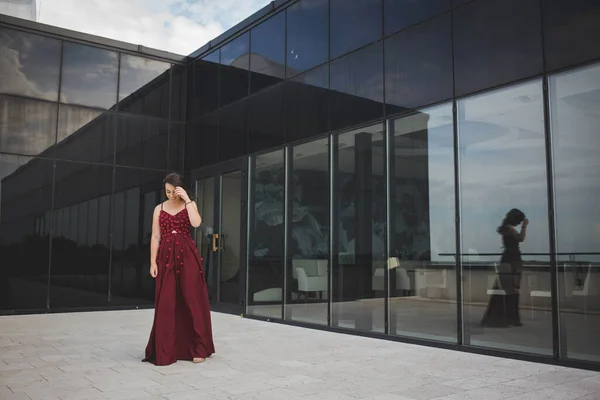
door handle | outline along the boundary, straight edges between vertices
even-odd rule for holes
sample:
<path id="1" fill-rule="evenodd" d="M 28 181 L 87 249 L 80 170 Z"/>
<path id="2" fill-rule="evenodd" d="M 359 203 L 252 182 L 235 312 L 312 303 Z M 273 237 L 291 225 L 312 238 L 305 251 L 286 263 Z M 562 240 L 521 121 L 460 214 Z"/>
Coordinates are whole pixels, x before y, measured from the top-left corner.
<path id="1" fill-rule="evenodd" d="M 217 233 L 213 234 L 212 235 L 212 252 L 216 252 L 218 251 L 217 244 L 217 240 L 219 236 L 219 234 Z"/>

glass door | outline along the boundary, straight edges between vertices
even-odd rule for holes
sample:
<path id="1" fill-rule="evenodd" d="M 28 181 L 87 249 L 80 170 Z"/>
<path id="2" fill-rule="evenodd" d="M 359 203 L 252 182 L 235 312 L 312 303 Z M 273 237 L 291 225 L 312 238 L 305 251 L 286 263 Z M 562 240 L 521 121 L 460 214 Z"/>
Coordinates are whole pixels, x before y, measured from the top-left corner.
<path id="1" fill-rule="evenodd" d="M 195 233 L 196 242 L 204 263 L 205 275 L 207 282 L 212 309 L 219 312 L 243 313 L 245 308 L 246 256 L 246 246 L 244 245 L 246 238 L 247 159 L 245 158 L 204 168 L 193 172 L 192 177 L 195 187 L 195 193 L 198 206 L 202 219 L 202 223 Z"/>

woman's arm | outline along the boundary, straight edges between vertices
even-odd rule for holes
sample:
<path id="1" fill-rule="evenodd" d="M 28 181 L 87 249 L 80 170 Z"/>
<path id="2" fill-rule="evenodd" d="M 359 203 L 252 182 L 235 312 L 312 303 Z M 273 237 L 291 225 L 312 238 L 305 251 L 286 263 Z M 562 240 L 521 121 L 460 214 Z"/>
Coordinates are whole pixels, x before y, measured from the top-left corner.
<path id="1" fill-rule="evenodd" d="M 199 213 L 196 203 L 193 201 L 190 201 L 186 202 L 186 207 L 188 211 L 188 215 L 189 217 L 190 223 L 194 228 L 198 228 L 201 225 L 202 219 Z"/>
<path id="2" fill-rule="evenodd" d="M 200 215 L 196 204 L 190 198 L 186 191 L 180 187 L 176 187 L 175 193 L 185 202 L 185 206 L 187 209 L 190 223 L 194 228 L 198 228 L 201 224 L 202 220 Z"/>
<path id="3" fill-rule="evenodd" d="M 528 220 L 526 219 L 523 223 L 521 227 L 521 232 L 517 231 L 516 227 L 510 227 L 511 234 L 520 242 L 524 241 L 526 237 L 527 228 L 528 224 Z"/>
<path id="4" fill-rule="evenodd" d="M 152 268 L 156 268 L 157 262 L 157 256 L 158 248 L 160 243 L 161 237 L 159 222 L 160 212 L 161 209 L 160 206 L 156 206 L 153 214 L 152 229 L 150 248 L 150 264 L 151 274 L 154 278 L 156 275 L 156 271 Z"/>

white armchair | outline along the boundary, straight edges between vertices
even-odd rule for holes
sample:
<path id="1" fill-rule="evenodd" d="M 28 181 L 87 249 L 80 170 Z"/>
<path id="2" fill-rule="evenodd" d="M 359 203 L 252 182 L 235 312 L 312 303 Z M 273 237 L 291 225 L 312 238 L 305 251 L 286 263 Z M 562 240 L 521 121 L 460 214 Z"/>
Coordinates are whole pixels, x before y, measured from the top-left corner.
<path id="1" fill-rule="evenodd" d="M 298 291 L 306 295 L 309 293 L 318 293 L 319 297 L 323 297 L 322 294 L 328 292 L 328 260 L 300 259 L 292 259 L 292 270 L 293 278 L 298 280 Z"/>
<path id="2" fill-rule="evenodd" d="M 411 282 L 407 270 L 400 267 L 400 263 L 398 258 L 394 257 L 387 260 L 387 269 L 395 269 L 396 277 L 396 289 L 406 293 L 411 291 Z M 374 263 L 375 269 L 372 279 L 372 289 L 375 291 L 385 291 L 385 280 L 386 264 L 384 261 L 379 263 Z"/>

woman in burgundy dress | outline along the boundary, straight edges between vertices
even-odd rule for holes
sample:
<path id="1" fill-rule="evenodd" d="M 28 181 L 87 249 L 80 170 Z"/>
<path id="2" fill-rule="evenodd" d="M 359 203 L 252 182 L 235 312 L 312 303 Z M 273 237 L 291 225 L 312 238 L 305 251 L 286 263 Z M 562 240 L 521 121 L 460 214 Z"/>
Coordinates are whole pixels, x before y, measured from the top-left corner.
<path id="1" fill-rule="evenodd" d="M 202 222 L 196 205 L 183 188 L 183 183 L 180 175 L 173 173 L 166 176 L 163 183 L 168 200 L 156 207 L 154 211 L 152 229 L 150 275 L 156 279 L 154 322 L 143 360 L 162 366 L 171 364 L 179 360 L 191 360 L 196 363 L 202 362 L 214 352 L 209 301 L 202 263 L 195 244 L 190 234 L 190 225 L 197 228 Z"/>
<path id="2" fill-rule="evenodd" d="M 525 240 L 529 221 L 520 209 L 512 209 L 507 214 L 500 227 L 496 230 L 501 236 L 504 250 L 501 257 L 496 279 L 493 288 L 495 290 L 502 290 L 503 294 L 492 294 L 489 299 L 488 306 L 482 320 L 482 325 L 490 327 L 515 327 L 522 326 L 519 309 L 519 297 L 522 269 L 522 261 L 520 247 L 520 243 Z M 515 228 L 521 224 L 520 232 Z"/>

